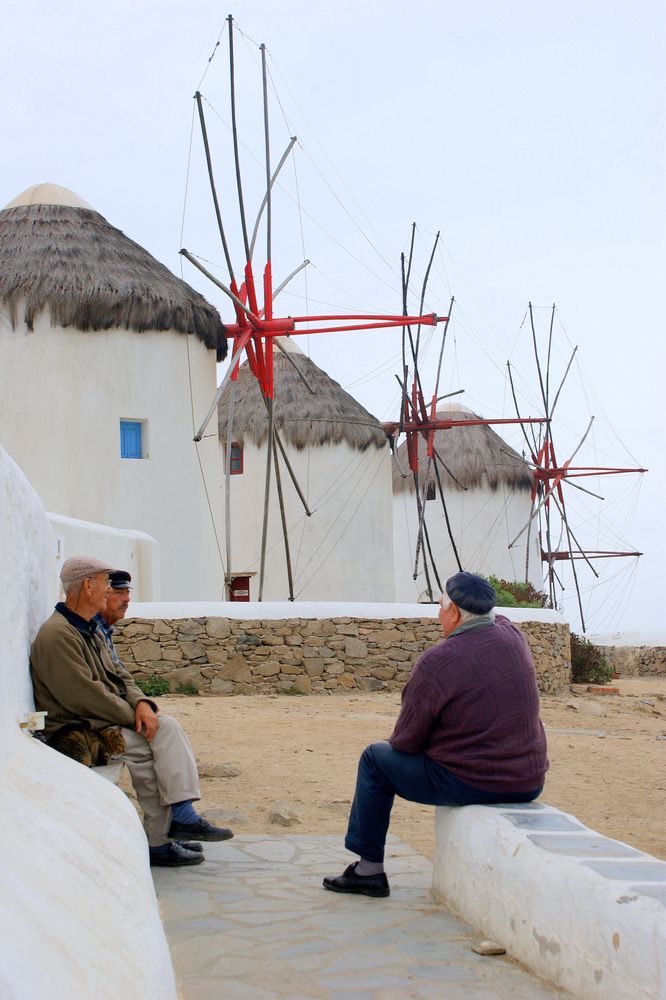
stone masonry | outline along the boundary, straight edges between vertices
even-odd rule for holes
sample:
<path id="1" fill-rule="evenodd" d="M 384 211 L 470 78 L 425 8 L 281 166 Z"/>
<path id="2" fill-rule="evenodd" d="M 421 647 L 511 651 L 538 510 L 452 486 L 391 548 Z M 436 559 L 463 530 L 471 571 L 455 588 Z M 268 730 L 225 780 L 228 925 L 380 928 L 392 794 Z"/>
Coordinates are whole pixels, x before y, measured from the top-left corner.
<path id="1" fill-rule="evenodd" d="M 613 669 L 623 677 L 632 676 L 666 676 L 666 647 L 650 646 L 602 646 L 601 648 Z"/>
<path id="2" fill-rule="evenodd" d="M 171 690 L 220 695 L 245 695 L 286 692 L 303 694 L 355 690 L 401 690 L 419 654 L 442 639 L 438 620 L 429 618 L 386 620 L 344 617 L 328 619 L 241 620 L 212 617 L 163 620 L 129 619 L 117 625 L 114 640 L 121 660 L 137 679 L 165 678 Z M 567 625 L 534 621 L 519 624 L 532 649 L 541 693 L 559 693 L 571 680 L 569 629 Z"/>

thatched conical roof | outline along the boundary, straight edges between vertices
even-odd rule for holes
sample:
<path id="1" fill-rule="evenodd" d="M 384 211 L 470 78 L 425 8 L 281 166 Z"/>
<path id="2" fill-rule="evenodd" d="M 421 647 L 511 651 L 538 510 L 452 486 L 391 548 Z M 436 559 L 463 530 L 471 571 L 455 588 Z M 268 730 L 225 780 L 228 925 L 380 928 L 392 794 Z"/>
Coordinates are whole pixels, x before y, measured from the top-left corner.
<path id="1" fill-rule="evenodd" d="M 435 431 L 435 449 L 452 474 L 447 471 L 439 464 L 440 479 L 445 490 L 457 490 L 487 488 L 495 491 L 503 485 L 515 491 L 526 491 L 532 488 L 533 478 L 524 461 L 488 424 L 467 426 Z M 414 493 L 414 479 L 409 467 L 406 441 L 398 447 L 394 460 L 392 476 L 394 494 L 406 491 Z M 479 418 L 473 412 L 454 403 L 437 411 L 438 418 L 461 420 Z M 423 489 L 428 464 L 426 439 L 419 437 L 419 487 Z M 431 464 L 428 486 L 432 488 L 436 485 L 435 471 Z"/>
<path id="2" fill-rule="evenodd" d="M 120 328 L 139 332 L 172 330 L 198 336 L 210 349 L 216 349 L 220 360 L 227 354 L 225 330 L 216 309 L 199 293 L 174 275 L 139 245 L 130 239 L 70 190 L 46 183 L 29 189 L 0 211 L 0 300 L 6 307 L 14 328 L 22 319 L 32 331 L 36 315 L 48 310 L 53 325 L 92 331 Z"/>
<path id="3" fill-rule="evenodd" d="M 387 445 L 386 436 L 379 421 L 366 410 L 299 349 L 291 339 L 280 338 L 293 364 L 276 348 L 274 352 L 274 422 L 283 439 L 298 449 L 346 442 L 352 448 L 362 451 L 370 447 L 381 448 Z M 266 408 L 256 380 L 246 361 L 240 368 L 235 395 L 232 428 L 233 441 L 243 442 L 246 438 L 261 446 L 267 439 L 268 427 Z M 218 404 L 218 427 L 221 440 L 226 443 L 231 386 L 229 381 Z M 300 370 L 314 391 L 310 392 L 293 366 Z"/>

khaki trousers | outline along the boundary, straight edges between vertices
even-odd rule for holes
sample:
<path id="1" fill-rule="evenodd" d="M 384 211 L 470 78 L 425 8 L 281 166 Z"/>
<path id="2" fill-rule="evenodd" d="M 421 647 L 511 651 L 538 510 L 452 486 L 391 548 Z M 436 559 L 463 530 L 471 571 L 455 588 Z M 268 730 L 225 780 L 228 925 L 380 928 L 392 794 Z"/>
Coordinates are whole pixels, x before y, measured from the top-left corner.
<path id="1" fill-rule="evenodd" d="M 168 833 L 171 823 L 171 804 L 189 800 L 198 800 L 201 796 L 197 769 L 193 753 L 186 735 L 177 721 L 167 716 L 159 715 L 159 729 L 151 742 L 130 728 L 122 727 L 127 750 L 119 757 L 128 767 L 133 785 L 143 812 L 143 823 L 150 847 L 158 846 L 169 842 Z"/>

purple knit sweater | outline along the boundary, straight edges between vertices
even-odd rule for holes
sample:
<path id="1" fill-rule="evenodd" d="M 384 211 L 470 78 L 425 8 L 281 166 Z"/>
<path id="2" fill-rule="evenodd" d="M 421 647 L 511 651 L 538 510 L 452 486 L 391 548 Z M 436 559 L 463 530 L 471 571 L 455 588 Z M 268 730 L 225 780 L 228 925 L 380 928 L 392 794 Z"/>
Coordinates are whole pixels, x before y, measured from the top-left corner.
<path id="1" fill-rule="evenodd" d="M 465 782 L 483 790 L 512 793 L 532 791 L 542 786 L 548 765 L 545 734 L 539 716 L 539 700 L 535 669 L 527 643 L 520 630 L 507 619 L 498 615 L 494 624 L 451 636 L 423 654 L 417 662 L 403 691 L 401 709 L 390 742 L 394 749 L 410 753 L 425 753 Z"/>

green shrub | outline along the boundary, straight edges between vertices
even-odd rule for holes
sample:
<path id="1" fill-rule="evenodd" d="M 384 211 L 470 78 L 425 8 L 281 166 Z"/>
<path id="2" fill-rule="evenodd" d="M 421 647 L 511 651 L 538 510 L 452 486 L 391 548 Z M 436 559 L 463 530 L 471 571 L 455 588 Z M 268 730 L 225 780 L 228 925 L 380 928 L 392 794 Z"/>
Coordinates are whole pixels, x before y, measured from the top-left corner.
<path id="1" fill-rule="evenodd" d="M 600 647 L 596 646 L 584 637 L 580 637 L 571 632 L 571 647 L 572 679 L 573 683 L 584 683 L 605 684 L 612 678 L 613 670 Z"/>
<path id="2" fill-rule="evenodd" d="M 533 587 L 531 583 L 518 581 L 508 581 L 491 575 L 486 577 L 497 593 L 497 607 L 513 607 L 542 608 L 546 606 L 548 599 L 547 595 Z"/>
<path id="3" fill-rule="evenodd" d="M 154 674 L 146 679 L 134 681 L 143 693 L 150 697 L 157 697 L 169 693 L 169 682 L 165 678 L 161 678 Z"/>
<path id="4" fill-rule="evenodd" d="M 176 693 L 189 696 L 193 696 L 198 695 L 199 692 L 197 686 L 190 682 L 179 682 L 176 687 Z"/>

